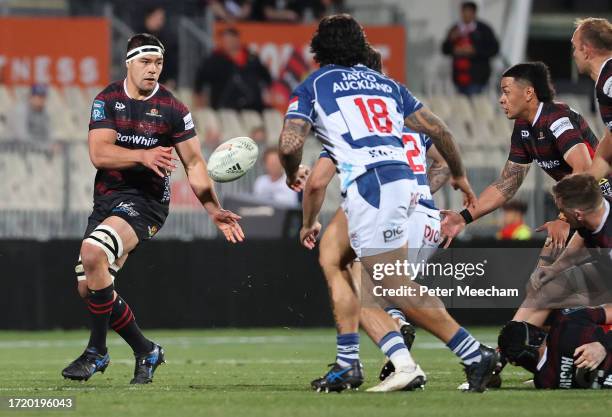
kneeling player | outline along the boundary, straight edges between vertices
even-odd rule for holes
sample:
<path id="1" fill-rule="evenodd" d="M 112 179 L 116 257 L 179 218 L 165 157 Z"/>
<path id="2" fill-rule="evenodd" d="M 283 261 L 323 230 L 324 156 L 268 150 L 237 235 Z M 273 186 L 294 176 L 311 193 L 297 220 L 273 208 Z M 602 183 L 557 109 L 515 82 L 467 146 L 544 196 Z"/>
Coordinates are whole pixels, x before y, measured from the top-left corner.
<path id="1" fill-rule="evenodd" d="M 111 326 L 133 349 L 136 361 L 132 384 L 151 383 L 156 368 L 164 361 L 164 352 L 161 346 L 145 338 L 136 324 L 134 316 L 130 308 L 114 289 L 114 277 L 130 253 L 141 242 L 151 239 L 163 225 L 168 214 L 170 195 L 170 172 L 176 168 L 171 150 L 175 148 L 183 164 L 193 190 L 213 221 L 231 242 L 241 241 L 245 236 L 237 222 L 239 216 L 221 209 L 203 159 L 191 116 L 187 108 L 157 81 L 162 70 L 164 47 L 158 39 L 148 34 L 136 34 L 128 41 L 126 58 L 127 76 L 125 80 L 113 83 L 97 95 L 93 103 L 89 132 L 89 151 L 92 162 L 98 170 L 95 178 L 94 207 L 89 220 L 76 269 L 79 293 L 86 300 L 91 319 L 91 333 L 86 351 L 62 371 L 63 377 L 75 380 L 88 380 L 96 371 L 104 372 L 110 361 L 106 345 L 107 327 Z"/>
<path id="2" fill-rule="evenodd" d="M 498 341 L 500 349 L 512 364 L 520 366 L 534 374 L 534 383 L 536 388 L 568 389 L 573 388 L 612 388 L 612 332 L 609 325 L 612 324 L 612 303 L 594 308 L 581 307 L 554 311 L 549 318 L 551 324 L 548 333 L 543 329 L 523 321 L 511 321 L 501 330 Z"/>

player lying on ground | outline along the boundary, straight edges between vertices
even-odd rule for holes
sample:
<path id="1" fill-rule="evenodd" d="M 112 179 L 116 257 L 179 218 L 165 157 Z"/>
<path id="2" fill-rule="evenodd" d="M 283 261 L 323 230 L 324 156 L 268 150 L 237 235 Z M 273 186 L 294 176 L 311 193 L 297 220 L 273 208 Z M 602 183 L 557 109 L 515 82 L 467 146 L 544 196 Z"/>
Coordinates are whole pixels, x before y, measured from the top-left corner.
<path id="1" fill-rule="evenodd" d="M 481 193 L 474 207 L 467 208 L 460 213 L 443 210 L 442 233 L 452 239 L 464 229 L 467 224 L 486 215 L 500 207 L 514 196 L 528 173 L 531 164 L 534 159 L 546 173 L 557 181 L 569 174 L 583 172 L 590 168 L 591 160 L 598 143 L 595 136 L 581 115 L 577 113 L 564 103 L 553 102 L 554 90 L 550 82 L 550 73 L 544 63 L 522 63 L 509 68 L 503 75 L 501 82 L 501 92 L 500 103 L 508 118 L 515 120 L 508 159 L 499 178 Z M 553 256 L 564 246 L 569 234 L 570 225 L 564 220 L 558 219 L 547 223 L 543 226 L 548 230 L 549 236 L 540 257 Z M 525 320 L 537 326 L 542 326 L 549 312 L 545 309 L 541 310 L 524 305 L 515 314 L 513 319 L 519 321 Z"/>
<path id="2" fill-rule="evenodd" d="M 361 26 L 349 15 L 335 15 L 322 19 L 311 42 L 315 60 L 322 66 L 293 91 L 280 139 L 281 160 L 286 171 L 288 184 L 293 185 L 298 173 L 304 141 L 312 128 L 338 170 L 344 199 L 343 209 L 347 216 L 351 246 L 369 277 L 373 276 L 375 265 L 401 263 L 407 259 L 408 221 L 418 200 L 417 183 L 406 159 L 401 138 L 404 124 L 417 132 L 428 134 L 448 164 L 452 175 L 451 185 L 462 190 L 467 203 L 473 198 L 473 192 L 465 176 L 463 165 L 452 135 L 444 123 L 418 102 L 407 89 L 389 78 L 362 65 L 367 59 L 368 46 Z M 480 344 L 448 315 L 440 299 L 430 295 L 407 297 L 390 295 L 400 285 L 417 289 L 418 285 L 406 277 L 394 272 L 380 282 L 385 294 L 385 301 L 398 306 L 410 317 L 419 317 L 424 323 L 419 323 L 447 343 L 464 362 L 471 391 L 483 392 L 499 357 L 494 350 Z M 338 333 L 338 359 L 325 377 L 327 384 L 333 383 L 340 391 L 347 385 L 359 385 L 363 380 L 359 352 L 358 319 L 349 324 L 337 323 L 343 333 Z M 408 351 L 406 358 L 412 380 L 423 378 L 423 371 L 414 363 Z"/>
<path id="3" fill-rule="evenodd" d="M 124 80 L 111 84 L 97 95 L 93 103 L 88 141 L 91 161 L 97 169 L 94 191 L 94 208 L 89 220 L 76 269 L 79 293 L 86 301 L 91 320 L 91 336 L 84 353 L 62 371 L 63 377 L 75 380 L 88 380 L 96 371 L 104 372 L 110 362 L 106 344 L 107 329 L 110 325 L 133 349 L 136 360 L 132 384 L 150 383 L 158 365 L 165 361 L 162 347 L 146 338 L 137 325 L 132 310 L 114 289 L 114 278 L 128 256 L 140 242 L 151 239 L 163 225 L 168 214 L 170 195 L 170 174 L 176 167 L 172 149 L 176 150 L 184 166 L 190 185 L 211 219 L 223 233 L 227 240 L 235 243 L 245 238 L 237 221 L 240 217 L 221 208 L 208 174 L 189 110 L 158 82 L 163 65 L 164 47 L 158 39 L 148 34 L 136 34 L 128 41 L 126 58 L 127 76 Z"/>
<path id="4" fill-rule="evenodd" d="M 605 178 L 611 174 L 612 158 L 612 25 L 608 20 L 601 18 L 588 18 L 576 20 L 576 29 L 572 37 L 573 55 L 578 71 L 589 76 L 595 83 L 595 91 L 601 117 L 606 128 L 605 133 L 596 152 L 592 166 L 588 171 L 598 179 Z"/>
<path id="5" fill-rule="evenodd" d="M 385 314 L 375 300 L 368 300 L 364 306 L 360 301 L 361 268 L 358 262 L 351 268 L 355 255 L 350 246 L 346 215 L 339 207 L 320 240 L 319 260 L 330 290 L 332 308 L 336 317 L 345 316 L 341 319 L 337 319 L 338 324 L 358 320 L 361 326 L 389 359 L 382 369 L 379 377 L 384 382 L 367 391 L 389 391 L 396 387 L 406 390 L 415 387 L 407 384 L 413 381 L 403 381 L 402 367 L 405 350 L 410 350 L 414 337 L 414 327 L 408 323 L 401 310 L 388 305 L 385 309 L 389 315 Z M 431 194 L 439 189 L 451 177 L 448 167 L 427 136 L 414 133 L 405 128 L 402 136 L 409 164 L 417 177 L 421 197 L 418 205 L 410 219 L 407 229 L 410 233 L 408 243 L 409 251 L 419 259 L 429 257 L 440 242 L 439 227 L 439 212 L 433 208 Z M 336 173 L 335 166 L 325 151 L 323 151 L 306 183 L 303 201 L 303 225 L 300 236 L 303 245 L 310 249 L 314 248 L 320 226 L 317 217 L 323 202 L 328 184 Z M 323 378 L 313 381 L 313 387 L 318 388 L 326 383 Z M 434 161 L 428 169 L 426 163 L 427 156 Z M 431 191 L 427 183 L 428 176 L 434 185 Z"/>
<path id="6" fill-rule="evenodd" d="M 595 308 L 583 307 L 555 310 L 549 317 L 550 329 L 546 330 L 523 321 L 512 321 L 505 325 L 500 333 L 498 341 L 501 350 L 513 365 L 520 366 L 534 374 L 534 384 L 536 388 L 568 389 L 573 388 L 612 388 L 612 303 Z"/>

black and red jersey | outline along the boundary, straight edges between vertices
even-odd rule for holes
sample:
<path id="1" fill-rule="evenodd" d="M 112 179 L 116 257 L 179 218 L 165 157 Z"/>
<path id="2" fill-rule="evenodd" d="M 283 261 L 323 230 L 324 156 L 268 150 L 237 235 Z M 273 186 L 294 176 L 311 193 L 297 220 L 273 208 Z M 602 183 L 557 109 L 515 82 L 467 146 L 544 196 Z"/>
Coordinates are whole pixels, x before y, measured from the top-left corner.
<path id="1" fill-rule="evenodd" d="M 585 247 L 590 248 L 605 248 L 609 249 L 612 248 L 612 213 L 611 215 L 612 198 L 608 197 L 604 197 L 604 202 L 606 209 L 603 221 L 595 231 L 591 231 L 585 228 L 580 228 L 576 230 L 584 240 Z M 612 253 L 609 250 L 608 253 Z"/>
<path id="2" fill-rule="evenodd" d="M 609 58 L 603 65 L 600 71 L 595 87 L 595 92 L 599 107 L 600 114 L 603 122 L 610 131 L 612 131 L 612 58 Z"/>
<path id="3" fill-rule="evenodd" d="M 578 388 L 575 378 L 574 353 L 575 349 L 587 343 L 604 341 L 606 332 L 605 328 L 606 318 L 605 310 L 601 307 L 590 308 L 586 307 L 580 307 L 553 311 L 550 316 L 551 326 L 546 341 L 546 348 L 545 355 L 538 366 L 538 371 L 534 376 L 534 383 L 537 388 Z M 604 370 L 604 388 L 612 388 L 612 352 L 608 350 L 607 356 L 597 369 Z"/>
<path id="4" fill-rule="evenodd" d="M 124 80 L 109 85 L 95 97 L 92 108 L 89 129 L 107 128 L 116 131 L 115 145 L 130 149 L 150 149 L 160 146 L 169 147 L 196 136 L 192 117 L 187 107 L 172 95 L 166 88 L 158 83 L 151 95 L 143 100 L 129 98 Z M 128 169 L 118 170 L 99 169 L 96 175 L 94 197 L 108 195 L 118 191 L 138 194 L 169 205 L 170 197 L 169 177 L 161 178 L 151 170 L 143 166 L 137 166 Z"/>
<path id="5" fill-rule="evenodd" d="M 533 124 L 526 120 L 516 119 L 511 139 L 511 146 L 508 159 L 513 162 L 523 164 L 528 164 L 535 160 L 538 165 L 550 176 L 557 181 L 573 172 L 571 166 L 565 161 L 564 156 L 570 149 L 583 142 L 587 147 L 592 158 L 598 144 L 597 138 L 581 115 L 564 103 L 556 102 L 548 102 L 540 104 Z"/>

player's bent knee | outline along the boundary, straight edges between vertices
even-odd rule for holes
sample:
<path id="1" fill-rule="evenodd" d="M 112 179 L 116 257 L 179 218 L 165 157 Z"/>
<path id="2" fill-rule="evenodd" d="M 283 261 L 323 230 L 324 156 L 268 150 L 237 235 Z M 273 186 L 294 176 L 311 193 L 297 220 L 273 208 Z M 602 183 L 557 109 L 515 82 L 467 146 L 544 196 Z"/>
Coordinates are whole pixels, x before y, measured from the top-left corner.
<path id="1" fill-rule="evenodd" d="M 81 251 L 81 255 L 83 264 L 86 269 L 93 267 L 94 268 L 100 265 L 100 260 L 106 258 L 108 265 L 113 265 L 115 261 L 123 256 L 123 243 L 119 234 L 111 227 L 107 225 L 100 225 L 85 239 Z"/>

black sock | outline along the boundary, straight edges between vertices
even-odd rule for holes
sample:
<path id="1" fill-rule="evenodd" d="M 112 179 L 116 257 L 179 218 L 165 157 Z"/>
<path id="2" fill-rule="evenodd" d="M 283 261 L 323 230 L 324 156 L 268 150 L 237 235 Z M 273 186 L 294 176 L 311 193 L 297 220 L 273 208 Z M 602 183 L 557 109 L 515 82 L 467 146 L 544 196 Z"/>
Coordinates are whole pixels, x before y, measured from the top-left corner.
<path id="1" fill-rule="evenodd" d="M 110 320 L 110 327 L 114 330 L 130 345 L 135 354 L 149 353 L 153 348 L 153 343 L 143 335 L 136 322 L 132 311 L 127 303 L 117 294 L 112 310 L 112 314 Z"/>
<path id="2" fill-rule="evenodd" d="M 90 312 L 91 322 L 91 332 L 88 347 L 93 347 L 101 354 L 106 354 L 106 338 L 109 320 L 113 307 L 114 284 L 103 289 L 95 290 L 88 289 L 89 295 L 87 300 L 88 308 Z"/>

